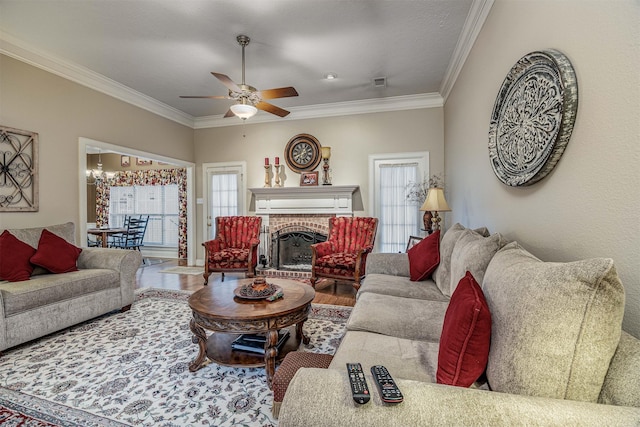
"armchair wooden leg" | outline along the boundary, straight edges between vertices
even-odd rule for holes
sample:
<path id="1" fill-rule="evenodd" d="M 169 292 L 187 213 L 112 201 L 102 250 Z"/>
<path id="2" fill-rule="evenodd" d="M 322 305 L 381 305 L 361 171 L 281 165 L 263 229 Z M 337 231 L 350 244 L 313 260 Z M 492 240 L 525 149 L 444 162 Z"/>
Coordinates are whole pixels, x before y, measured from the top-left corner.
<path id="1" fill-rule="evenodd" d="M 316 281 L 317 283 L 317 278 L 314 276 L 313 276 L 309 279 L 310 281 L 311 285 L 315 290 Z"/>
<path id="2" fill-rule="evenodd" d="M 221 274 L 221 280 L 223 283 L 224 279 L 225 276 L 223 271 Z"/>
<path id="3" fill-rule="evenodd" d="M 205 272 L 203 275 L 204 281 L 204 285 L 207 286 L 208 284 L 208 280 L 211 273 L 206 271 Z"/>

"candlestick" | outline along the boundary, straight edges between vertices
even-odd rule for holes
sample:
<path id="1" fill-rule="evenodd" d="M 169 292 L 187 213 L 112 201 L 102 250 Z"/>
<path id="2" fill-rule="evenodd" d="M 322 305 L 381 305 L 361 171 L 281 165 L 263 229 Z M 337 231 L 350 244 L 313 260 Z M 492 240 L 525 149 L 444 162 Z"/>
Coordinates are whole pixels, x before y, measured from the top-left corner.
<path id="1" fill-rule="evenodd" d="M 264 165 L 265 173 L 265 181 L 264 188 L 271 187 L 270 172 L 270 165 L 266 164 Z"/>
<path id="2" fill-rule="evenodd" d="M 279 165 L 278 161 L 278 157 L 276 157 L 275 172 L 275 183 L 274 187 L 281 187 L 280 174 L 280 169 L 281 165 Z"/>
<path id="3" fill-rule="evenodd" d="M 278 166 L 280 165 L 279 157 L 275 157 L 275 165 Z"/>
<path id="4" fill-rule="evenodd" d="M 269 166 L 269 158 L 267 157 L 265 157 L 264 164 L 265 166 Z"/>

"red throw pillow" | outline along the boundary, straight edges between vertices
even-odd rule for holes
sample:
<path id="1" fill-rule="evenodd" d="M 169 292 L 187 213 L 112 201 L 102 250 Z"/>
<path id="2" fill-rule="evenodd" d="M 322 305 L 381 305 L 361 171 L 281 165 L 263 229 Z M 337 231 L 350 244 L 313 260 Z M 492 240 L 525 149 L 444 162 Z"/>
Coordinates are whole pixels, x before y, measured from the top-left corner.
<path id="1" fill-rule="evenodd" d="M 410 281 L 420 281 L 425 280 L 430 277 L 437 267 L 440 261 L 439 245 L 440 241 L 440 230 L 436 230 L 434 233 L 423 239 L 416 245 L 409 249 L 408 253 L 410 272 Z"/>
<path id="2" fill-rule="evenodd" d="M 42 267 L 53 273 L 64 273 L 78 270 L 76 263 L 82 249 L 77 247 L 44 228 L 41 235 L 36 253 L 31 258 L 31 263 Z"/>
<path id="3" fill-rule="evenodd" d="M 0 236 L 0 280 L 6 280 L 11 282 L 15 282 L 29 280 L 34 267 L 30 262 L 30 259 L 37 250 L 28 244 L 23 242 L 12 235 L 9 231 L 5 230 Z"/>
<path id="4" fill-rule="evenodd" d="M 488 306 L 481 288 L 468 270 L 466 274 L 460 281 L 452 296 L 446 312 L 440 342 L 438 358 L 437 383 L 465 387 L 472 385 L 485 371 L 489 355 L 491 331 L 491 317 Z"/>

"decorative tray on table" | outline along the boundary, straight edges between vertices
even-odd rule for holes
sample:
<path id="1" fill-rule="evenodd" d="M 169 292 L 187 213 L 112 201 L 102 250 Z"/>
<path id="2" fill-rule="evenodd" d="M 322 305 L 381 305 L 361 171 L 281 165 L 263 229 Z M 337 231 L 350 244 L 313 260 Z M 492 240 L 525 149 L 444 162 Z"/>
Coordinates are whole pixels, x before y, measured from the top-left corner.
<path id="1" fill-rule="evenodd" d="M 282 288 L 276 285 L 267 283 L 264 278 L 257 278 L 252 283 L 238 287 L 234 291 L 235 296 L 244 299 L 266 299 L 277 293 L 282 291 Z"/>

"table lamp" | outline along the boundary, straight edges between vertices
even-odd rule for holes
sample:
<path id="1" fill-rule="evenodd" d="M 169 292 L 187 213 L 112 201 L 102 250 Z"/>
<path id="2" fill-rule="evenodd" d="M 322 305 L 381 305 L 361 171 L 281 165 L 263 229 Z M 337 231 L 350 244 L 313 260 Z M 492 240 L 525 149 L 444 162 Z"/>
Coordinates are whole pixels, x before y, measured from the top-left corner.
<path id="1" fill-rule="evenodd" d="M 448 205 L 444 196 L 444 190 L 441 188 L 430 188 L 425 201 L 420 209 L 422 211 L 429 211 L 433 212 L 432 223 L 434 231 L 440 229 L 441 218 L 438 214 L 438 212 L 443 212 L 452 211 Z"/>

